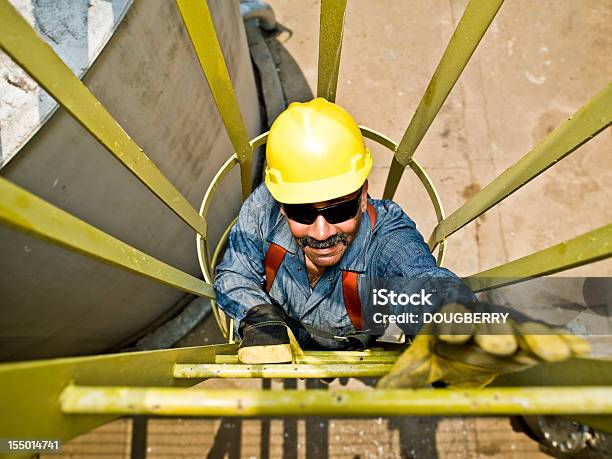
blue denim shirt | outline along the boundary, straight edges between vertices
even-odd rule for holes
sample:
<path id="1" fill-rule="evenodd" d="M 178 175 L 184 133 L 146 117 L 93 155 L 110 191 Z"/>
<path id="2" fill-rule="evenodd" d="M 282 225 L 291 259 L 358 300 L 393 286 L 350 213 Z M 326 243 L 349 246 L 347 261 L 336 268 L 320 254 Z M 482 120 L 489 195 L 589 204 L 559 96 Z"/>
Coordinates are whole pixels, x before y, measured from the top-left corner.
<path id="1" fill-rule="evenodd" d="M 285 218 L 280 212 L 280 207 L 263 183 L 250 195 L 241 208 L 236 224 L 230 233 L 227 249 L 217 269 L 214 284 L 218 306 L 227 314 L 235 319 L 236 328 L 251 307 L 266 303 L 274 303 L 283 307 L 289 315 L 305 324 L 334 335 L 342 336 L 355 331 L 344 306 L 341 270 L 358 271 L 360 280 L 363 276 L 381 278 L 451 278 L 467 290 L 463 283 L 447 269 L 438 267 L 435 260 L 414 223 L 397 204 L 389 200 L 368 199 L 376 210 L 376 221 L 373 230 L 367 213 L 363 214 L 355 239 L 348 247 L 338 264 L 327 269 L 311 291 L 303 252 L 292 235 Z M 265 281 L 264 257 L 271 243 L 277 244 L 288 250 L 268 294 L 264 291 Z M 360 287 L 366 283 L 359 282 L 360 297 L 363 302 L 368 294 Z"/>

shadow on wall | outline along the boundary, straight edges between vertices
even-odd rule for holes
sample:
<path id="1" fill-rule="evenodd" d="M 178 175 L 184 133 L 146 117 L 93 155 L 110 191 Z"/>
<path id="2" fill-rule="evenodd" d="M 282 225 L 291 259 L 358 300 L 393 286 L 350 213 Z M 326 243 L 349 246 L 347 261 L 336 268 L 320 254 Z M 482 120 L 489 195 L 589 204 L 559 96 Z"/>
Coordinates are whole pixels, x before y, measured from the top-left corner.
<path id="1" fill-rule="evenodd" d="M 277 23 L 277 28 L 270 32 L 263 32 L 266 43 L 270 50 L 277 68 L 284 94 L 286 103 L 297 102 L 305 102 L 314 98 L 314 94 L 307 81 L 301 69 L 295 60 L 283 45 L 283 43 L 290 39 L 293 34 L 291 30 Z"/>

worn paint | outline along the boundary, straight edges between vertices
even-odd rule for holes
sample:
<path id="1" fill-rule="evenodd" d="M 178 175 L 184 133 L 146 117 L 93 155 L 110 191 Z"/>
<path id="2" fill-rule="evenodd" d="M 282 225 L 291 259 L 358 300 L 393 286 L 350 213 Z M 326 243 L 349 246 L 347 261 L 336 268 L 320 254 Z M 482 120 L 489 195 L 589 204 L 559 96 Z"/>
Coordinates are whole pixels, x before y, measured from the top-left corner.
<path id="1" fill-rule="evenodd" d="M 95 61 L 120 23 L 132 4 L 133 0 L 93 0 L 86 2 L 79 0 L 64 0 L 60 2 L 38 2 L 31 0 L 8 0 L 78 77 L 82 78 Z M 0 120 L 2 120 L 0 132 L 0 168 L 7 164 L 20 149 L 42 126 L 59 107 L 56 101 L 33 79 L 28 75 L 6 55 L 0 52 Z"/>
<path id="2" fill-rule="evenodd" d="M 566 388 L 554 387 L 493 388 L 464 390 L 438 389 L 358 390 L 239 390 L 233 389 L 223 390 L 156 388 L 104 387 L 68 386 L 61 395 L 60 402 L 62 412 L 76 414 L 121 414 L 125 415 L 146 414 L 165 416 L 385 416 L 412 415 L 462 415 L 491 414 L 503 415 L 524 414 L 612 414 L 612 388 L 595 386 Z"/>
<path id="3" fill-rule="evenodd" d="M 335 102 L 342 46 L 343 32 L 347 0 L 321 0 L 319 36 L 318 68 L 317 97 L 322 97 L 331 102 Z"/>
<path id="4" fill-rule="evenodd" d="M 95 97 L 53 50 L 36 33 L 20 14 L 8 2 L 4 1 L 0 3 L 0 48 L 9 55 L 45 89 L 94 137 L 166 205 L 198 233 L 206 235 L 206 223 L 190 204 L 168 180 Z"/>
<path id="5" fill-rule="evenodd" d="M 392 363 L 371 363 L 366 361 L 362 363 L 310 363 L 288 364 L 256 365 L 230 364 L 208 364 L 188 365 L 176 364 L 174 370 L 174 377 L 179 378 L 261 378 L 326 378 L 349 377 L 382 377 L 392 369 Z"/>

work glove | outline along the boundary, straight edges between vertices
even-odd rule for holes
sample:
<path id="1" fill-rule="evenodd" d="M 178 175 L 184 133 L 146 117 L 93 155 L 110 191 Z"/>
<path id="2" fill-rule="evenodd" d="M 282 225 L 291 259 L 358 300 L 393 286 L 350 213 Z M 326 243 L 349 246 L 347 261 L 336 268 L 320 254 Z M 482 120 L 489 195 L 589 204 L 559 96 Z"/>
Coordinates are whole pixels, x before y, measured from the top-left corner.
<path id="1" fill-rule="evenodd" d="M 257 364 L 288 363 L 294 361 L 294 356 L 302 354 L 301 349 L 288 323 L 296 324 L 292 322 L 283 309 L 273 304 L 261 304 L 251 308 L 240 323 L 239 330 L 242 340 L 238 350 L 238 361 L 243 364 Z"/>
<path id="2" fill-rule="evenodd" d="M 389 373 L 379 381 L 377 387 L 384 388 L 420 387 L 441 381 L 451 387 L 477 388 L 486 386 L 501 374 L 520 371 L 543 362 L 558 362 L 573 357 L 590 353 L 590 346 L 585 340 L 560 330 L 553 329 L 543 324 L 530 321 L 517 322 L 511 319 L 505 323 L 480 325 L 476 324 L 426 324 L 416 337 L 410 346 L 398 359 Z M 466 313 L 493 309 L 490 304 L 479 303 L 470 310 L 458 303 L 445 305 L 440 312 L 445 313 Z"/>

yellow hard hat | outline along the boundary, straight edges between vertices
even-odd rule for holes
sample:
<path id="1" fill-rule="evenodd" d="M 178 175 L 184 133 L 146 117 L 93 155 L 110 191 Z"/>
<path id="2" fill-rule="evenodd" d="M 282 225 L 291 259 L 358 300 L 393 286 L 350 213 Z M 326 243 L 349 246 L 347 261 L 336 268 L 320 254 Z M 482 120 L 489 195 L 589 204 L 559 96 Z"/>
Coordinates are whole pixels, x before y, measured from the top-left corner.
<path id="1" fill-rule="evenodd" d="M 311 203 L 331 200 L 354 192 L 364 183 L 372 166 L 372 158 L 357 124 L 348 112 L 339 106 L 322 98 L 318 98 L 305 103 L 292 103 L 274 122 L 269 132 L 266 149 L 266 159 L 265 182 L 272 195 L 277 201 L 288 204 Z"/>

